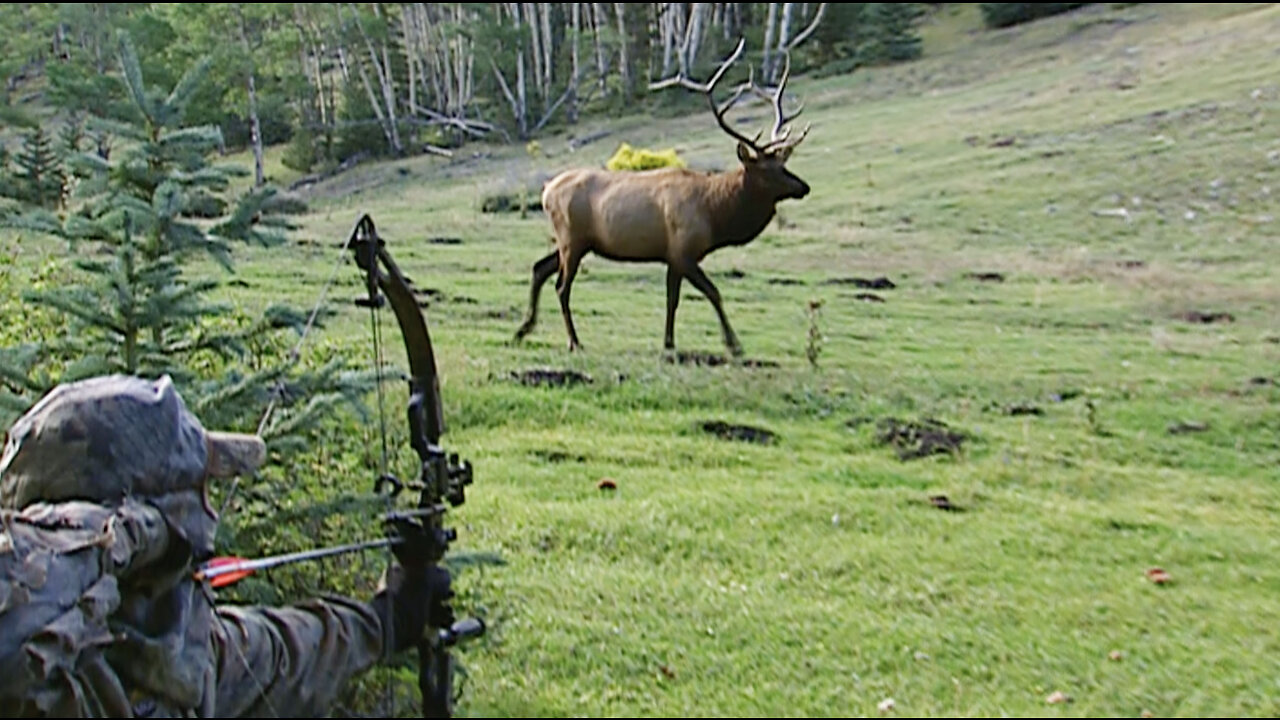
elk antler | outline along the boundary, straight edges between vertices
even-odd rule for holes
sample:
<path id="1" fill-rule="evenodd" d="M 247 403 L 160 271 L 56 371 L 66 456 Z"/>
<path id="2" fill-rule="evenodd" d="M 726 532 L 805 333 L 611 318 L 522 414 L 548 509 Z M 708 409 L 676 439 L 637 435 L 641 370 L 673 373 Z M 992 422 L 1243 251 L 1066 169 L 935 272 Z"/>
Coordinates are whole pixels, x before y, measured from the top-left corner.
<path id="1" fill-rule="evenodd" d="M 771 130 L 771 140 L 761 148 L 759 152 L 773 152 L 785 146 L 793 148 L 803 141 L 812 127 L 808 123 L 797 139 L 790 140 L 791 129 L 790 124 L 800 115 L 804 108 L 802 101 L 793 114 L 788 116 L 783 109 L 782 102 L 790 70 L 790 56 L 788 52 L 785 57 L 783 73 L 775 91 L 771 94 L 755 84 L 753 78 L 750 84 L 750 88 L 754 94 L 771 103 L 774 113 L 774 124 Z"/>
<path id="2" fill-rule="evenodd" d="M 803 140 L 809 130 L 808 126 L 799 137 L 793 141 L 789 140 L 790 128 L 783 128 L 801 113 L 803 105 L 790 116 L 786 116 L 781 104 L 790 68 L 790 57 L 788 53 L 782 79 L 772 95 L 754 83 L 754 68 L 750 69 L 748 82 L 738 86 L 731 97 L 722 104 L 717 104 L 713 96 L 715 87 L 729 69 L 743 54 L 745 43 L 744 38 L 739 41 L 733 53 L 725 60 L 706 83 L 697 83 L 685 76 L 682 71 L 673 77 L 649 84 L 649 90 L 658 90 L 677 85 L 706 95 L 713 114 L 720 128 L 732 137 L 749 147 L 759 155 L 771 153 L 785 146 L 793 147 Z M 771 139 L 762 146 L 758 144 L 762 133 L 758 133 L 754 139 L 748 138 L 731 127 L 724 116 L 741 98 L 748 91 L 771 103 L 774 109 L 775 122 L 771 132 Z"/>
<path id="3" fill-rule="evenodd" d="M 748 146 L 758 153 L 763 152 L 755 141 L 746 137 L 732 128 L 723 116 L 734 106 L 746 91 L 751 88 L 751 83 L 739 86 L 731 97 L 722 106 L 716 103 L 713 96 L 714 88 L 728 70 L 741 56 L 745 47 L 745 38 L 741 38 L 734 51 L 721 65 L 707 83 L 697 83 L 684 76 L 682 72 L 673 77 L 650 84 L 649 90 L 658 90 L 677 85 L 706 95 L 711 109 L 719 127 L 732 137 Z"/>

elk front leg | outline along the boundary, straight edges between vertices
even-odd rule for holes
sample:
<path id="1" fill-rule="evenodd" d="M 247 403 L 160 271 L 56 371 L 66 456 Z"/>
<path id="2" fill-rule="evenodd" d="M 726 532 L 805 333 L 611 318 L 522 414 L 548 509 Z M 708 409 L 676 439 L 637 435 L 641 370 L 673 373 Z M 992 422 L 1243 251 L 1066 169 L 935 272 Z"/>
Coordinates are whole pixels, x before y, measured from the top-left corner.
<path id="1" fill-rule="evenodd" d="M 569 340 L 569 351 L 582 350 L 581 345 L 578 340 L 571 313 L 570 304 L 571 287 L 583 255 L 578 252 L 568 250 L 561 255 L 560 274 L 557 280 L 557 293 Z"/>
<path id="2" fill-rule="evenodd" d="M 736 335 L 732 329 L 723 310 L 720 294 L 715 286 L 697 265 L 690 262 L 684 269 L 683 273 L 698 290 L 704 294 L 713 306 L 719 318 L 725 345 L 735 357 L 740 357 L 743 351 Z"/>
<path id="3" fill-rule="evenodd" d="M 666 284 L 667 288 L 667 304 L 664 340 L 664 349 L 669 351 L 675 349 L 674 338 L 674 324 L 676 311 L 680 300 L 680 290 L 683 279 L 683 275 L 675 264 L 668 264 Z"/>
<path id="4" fill-rule="evenodd" d="M 559 266 L 559 255 L 557 251 L 553 251 L 533 265 L 530 295 L 529 311 L 526 319 L 517 331 L 514 340 L 519 341 L 535 328 L 536 323 L 538 304 L 541 289 L 547 280 L 555 273 Z"/>

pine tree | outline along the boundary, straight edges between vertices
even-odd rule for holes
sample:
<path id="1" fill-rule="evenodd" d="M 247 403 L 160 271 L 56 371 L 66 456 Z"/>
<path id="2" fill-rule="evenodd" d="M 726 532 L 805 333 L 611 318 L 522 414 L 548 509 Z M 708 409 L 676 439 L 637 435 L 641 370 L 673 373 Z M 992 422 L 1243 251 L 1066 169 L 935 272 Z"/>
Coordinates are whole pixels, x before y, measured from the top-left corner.
<path id="1" fill-rule="evenodd" d="M 56 206 L 60 200 L 63 181 L 63 174 L 60 161 L 50 136 L 42 127 L 36 127 L 24 135 L 22 146 L 12 160 L 18 169 L 14 177 L 19 198 L 38 207 L 48 208 Z"/>
<path id="2" fill-rule="evenodd" d="M 1088 4 L 1089 3 L 982 3 L 980 7 L 984 22 L 988 28 L 1002 28 L 1066 12 Z"/>
<path id="3" fill-rule="evenodd" d="M 2 142 L 0 142 L 0 216 L 4 216 L 6 208 L 3 199 L 16 197 L 17 193 L 14 182 L 10 173 L 10 161 L 11 157 L 7 146 Z"/>
<path id="4" fill-rule="evenodd" d="M 82 146 L 87 138 L 85 129 L 83 115 L 74 112 L 61 127 L 58 134 L 60 143 L 59 151 L 64 158 L 70 157 L 82 153 Z"/>
<path id="5" fill-rule="evenodd" d="M 229 197 L 230 179 L 245 169 L 211 164 L 207 158 L 222 144 L 217 127 L 184 125 L 184 108 L 199 86 L 208 64 L 197 63 L 166 93 L 146 87 L 133 45 L 122 35 L 119 47 L 121 78 L 133 112 L 128 121 L 92 117 L 89 123 L 127 141 L 108 161 L 91 152 L 73 157 L 85 202 L 64 217 L 34 210 L 8 223 L 97 246 L 100 252 L 79 254 L 74 264 L 84 282 L 25 292 L 23 300 L 53 309 L 70 320 L 64 334 L 0 354 L 0 378 L 12 389 L 27 390 L 7 403 L 12 409 L 56 383 L 111 372 L 151 376 L 171 374 L 188 401 L 209 426 L 250 428 L 274 396 L 280 409 L 275 427 L 263 429 L 268 438 L 302 432 L 340 399 L 357 400 L 371 386 L 365 377 L 343 374 L 340 361 L 306 373 L 289 353 L 279 331 L 303 326 L 304 315 L 286 306 L 272 306 L 259 318 L 248 318 L 208 299 L 218 281 L 188 278 L 187 266 L 200 256 L 210 256 L 231 272 L 233 242 L 248 242 L 270 247 L 281 243 L 290 224 L 274 209 L 280 204 L 273 188 L 263 187 L 238 198 Z M 210 222 L 210 207 L 220 211 Z"/>
<path id="6" fill-rule="evenodd" d="M 922 41 L 916 29 L 916 25 L 924 13 L 922 5 L 913 3 L 869 3 L 866 18 L 871 27 L 863 53 L 866 61 L 876 63 L 899 62 L 918 58 L 922 50 Z"/>

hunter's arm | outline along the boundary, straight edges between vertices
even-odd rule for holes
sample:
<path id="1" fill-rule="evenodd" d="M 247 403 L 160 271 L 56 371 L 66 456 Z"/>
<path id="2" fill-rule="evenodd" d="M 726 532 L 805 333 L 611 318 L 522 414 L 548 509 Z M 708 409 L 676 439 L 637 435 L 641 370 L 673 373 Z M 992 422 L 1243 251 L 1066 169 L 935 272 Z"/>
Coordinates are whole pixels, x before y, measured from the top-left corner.
<path id="1" fill-rule="evenodd" d="M 383 656 L 382 624 L 373 605 L 345 598 L 332 597 L 287 607 L 218 607 L 214 630 L 215 653 L 218 659 L 216 714 L 225 717 L 265 716 L 282 717 L 324 716 L 331 713 L 333 703 L 350 678 L 370 668 Z"/>

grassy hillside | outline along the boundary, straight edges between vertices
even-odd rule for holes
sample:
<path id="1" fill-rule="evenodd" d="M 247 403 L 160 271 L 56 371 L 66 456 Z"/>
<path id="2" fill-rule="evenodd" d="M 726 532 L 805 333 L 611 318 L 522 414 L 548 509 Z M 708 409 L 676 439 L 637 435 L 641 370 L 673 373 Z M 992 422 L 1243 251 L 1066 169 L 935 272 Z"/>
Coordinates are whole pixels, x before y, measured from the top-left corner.
<path id="1" fill-rule="evenodd" d="M 308 191 L 313 210 L 287 251 L 244 251 L 228 297 L 250 311 L 278 300 L 314 303 L 359 212 L 371 212 L 396 259 L 418 285 L 441 291 L 428 310 L 447 404 L 448 445 L 475 463 L 477 482 L 456 515 L 462 549 L 499 553 L 508 564 L 465 572 L 463 602 L 486 613 L 493 631 L 463 654 L 469 678 L 461 712 L 483 716 L 728 716 L 871 715 L 889 697 L 900 715 L 1256 715 L 1280 714 L 1280 304 L 1280 137 L 1275 130 L 1280 101 L 1280 5 L 1100 5 L 1007 31 L 983 31 L 974 6 L 950 7 L 928 21 L 923 61 L 792 84 L 814 129 L 789 166 L 814 187 L 808 199 L 788 203 L 756 243 L 714 253 L 704 263 L 753 364 L 714 367 L 664 362 L 662 351 L 664 268 L 587 259 L 572 300 L 585 353 L 570 354 L 549 284 L 539 328 L 520 346 L 510 341 L 526 307 L 531 264 L 549 249 L 544 217 L 480 213 L 482 198 L 574 166 L 601 165 L 620 143 L 677 150 L 697 168 L 731 167 L 734 147 L 706 115 L 616 122 L 609 137 L 571 152 L 567 137 L 545 140 L 536 159 L 519 147 L 470 147 L 453 161 L 429 156 L 358 168 Z M 359 273 L 345 265 L 327 299 L 337 316 L 307 351 L 368 357 L 368 318 L 348 302 L 361 292 Z M 687 283 L 675 337 L 684 351 L 723 352 L 713 310 Z M 892 425 L 944 422 L 956 450 L 905 460 L 881 439 Z M 352 459 L 322 452 L 299 473 L 302 495 L 350 485 Z M 593 381 L 566 387 L 526 387 L 515 376 L 533 368 L 580 371 Z M 715 422 L 752 426 L 774 435 L 769 444 L 723 439 L 703 427 Z M 806 360 L 810 301 L 821 301 L 818 366 Z M 851 279 L 880 277 L 894 289 L 859 289 Z M 737 114 L 759 124 L 768 114 L 758 105 Z M 1169 572 L 1171 583 L 1151 582 L 1150 568 Z"/>

